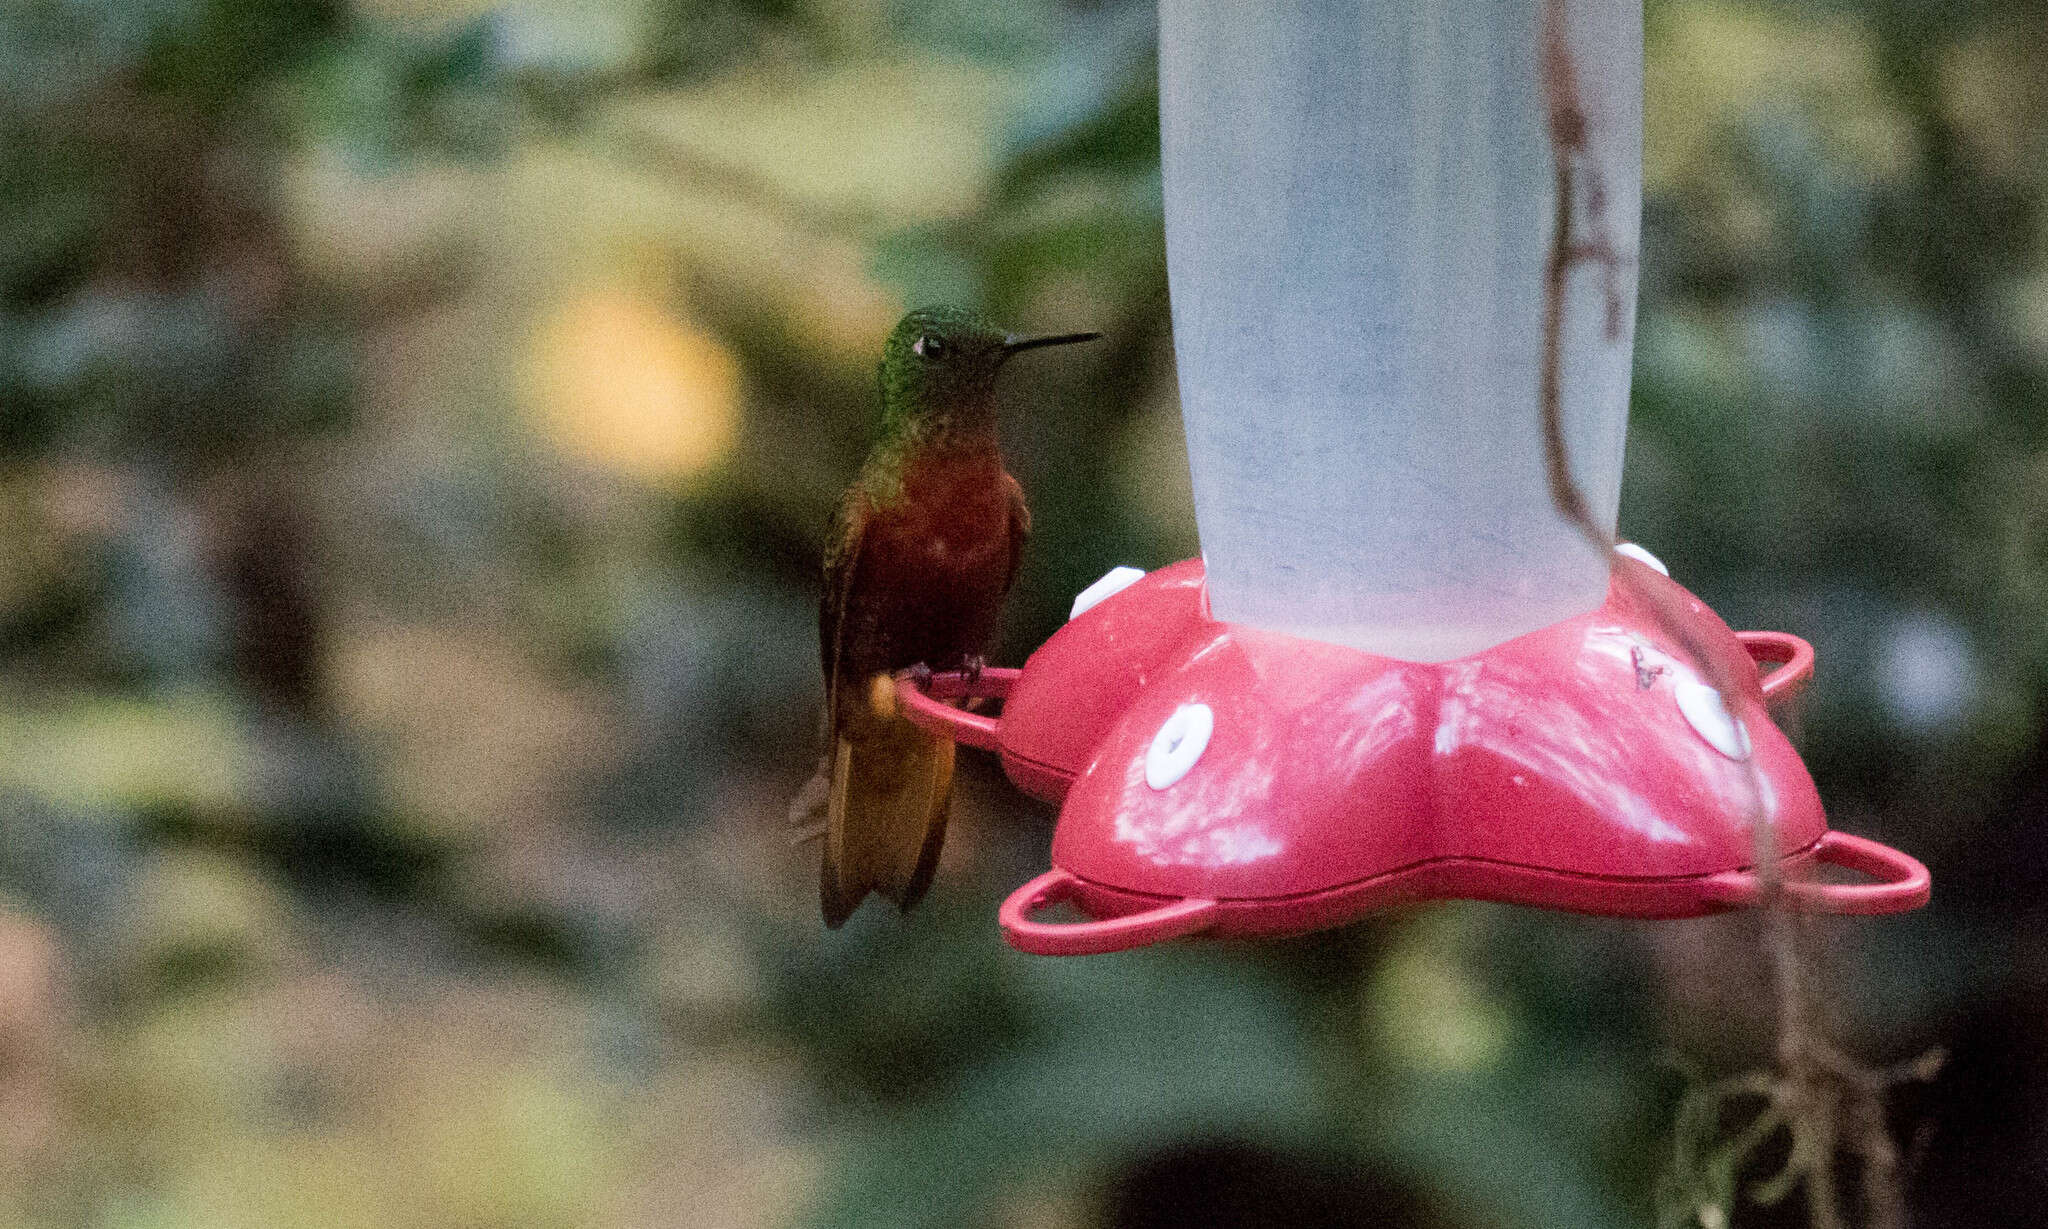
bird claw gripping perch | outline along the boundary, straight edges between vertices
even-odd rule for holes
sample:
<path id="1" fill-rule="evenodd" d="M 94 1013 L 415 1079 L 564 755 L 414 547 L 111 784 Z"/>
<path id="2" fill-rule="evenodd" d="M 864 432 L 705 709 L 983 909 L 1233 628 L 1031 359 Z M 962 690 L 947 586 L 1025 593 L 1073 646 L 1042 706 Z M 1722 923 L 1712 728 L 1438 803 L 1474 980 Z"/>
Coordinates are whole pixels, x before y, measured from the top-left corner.
<path id="1" fill-rule="evenodd" d="M 1718 672 L 1750 680 L 1737 696 L 1720 696 L 1619 583 L 1601 607 L 1453 662 L 1416 663 L 1212 620 L 1199 560 L 1156 571 L 1087 607 L 1017 669 L 898 678 L 899 696 L 911 721 L 997 756 L 1021 790 L 1061 805 L 1050 870 L 1010 895 L 999 918 L 1012 945 L 1039 954 L 1096 954 L 1194 934 L 1281 935 L 1337 925 L 1398 902 L 1463 896 L 1620 917 L 1679 918 L 1756 905 L 1761 897 L 1749 817 L 1765 808 L 1779 843 L 1786 905 L 1811 912 L 1874 914 L 1916 908 L 1929 898 L 1927 869 L 1901 851 L 1829 828 L 1809 774 L 1769 715 L 1800 692 L 1814 670 L 1812 648 L 1788 633 L 1731 631 L 1702 603 L 1645 564 L 1625 557 L 1632 585 L 1670 585 L 1695 623 L 1693 639 L 1742 667 Z M 1005 700 L 1001 717 L 965 711 L 946 702 L 975 695 Z M 1033 915 L 1064 902 L 1089 918 L 1060 924 Z M 1864 882 L 1825 882 L 1809 873 L 1824 866 L 1858 873 Z"/>

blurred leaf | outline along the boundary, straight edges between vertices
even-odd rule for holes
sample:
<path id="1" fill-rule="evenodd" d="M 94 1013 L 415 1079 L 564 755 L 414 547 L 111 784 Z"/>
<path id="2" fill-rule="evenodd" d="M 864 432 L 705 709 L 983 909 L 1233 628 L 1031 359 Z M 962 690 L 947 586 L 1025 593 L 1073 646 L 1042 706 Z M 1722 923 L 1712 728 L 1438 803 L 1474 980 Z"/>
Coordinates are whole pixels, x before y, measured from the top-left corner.
<path id="1" fill-rule="evenodd" d="M 1017 78 L 970 62 L 938 59 L 899 59 L 856 63 L 815 73 L 751 72 L 692 91 L 647 96 L 621 104 L 610 121 L 622 138 L 641 143 L 690 176 L 748 199 L 780 201 L 807 215 L 851 224 L 893 226 L 962 215 L 981 200 L 992 178 L 1000 118 L 1017 97 Z"/>
<path id="2" fill-rule="evenodd" d="M 877 348 L 904 306 L 871 276 L 867 250 L 861 240 L 814 228 L 778 199 L 756 197 L 715 179 L 676 174 L 661 161 L 640 156 L 638 147 L 607 137 L 588 146 L 535 146 L 506 170 L 504 225 L 487 237 L 509 257 L 484 290 L 501 296 L 510 288 L 532 303 L 590 283 L 624 277 L 644 286 L 649 264 L 671 265 L 690 291 L 689 307 L 719 328 L 762 376 L 786 378 L 790 368 L 824 368 L 868 388 Z"/>
<path id="3" fill-rule="evenodd" d="M 650 0 L 514 0 L 496 11 L 502 23 L 502 55 L 509 66 L 523 73 L 596 81 L 624 74 L 640 55 L 641 44 L 654 31 L 659 5 Z"/>
<path id="4" fill-rule="evenodd" d="M 981 4 L 973 0 L 895 0 L 884 6 L 890 29 L 903 41 L 1001 63 L 1013 62 L 1041 56 L 1055 49 L 1064 7 L 1049 0 L 1016 0 L 1000 5 Z"/>
<path id="5" fill-rule="evenodd" d="M 1710 181 L 1717 172 L 1711 146 L 1728 122 L 1775 107 L 1793 107 L 1817 126 L 1835 169 L 1871 180 L 1895 180 L 1907 170 L 1915 154 L 1912 128 L 1886 96 L 1873 41 L 1864 23 L 1848 13 L 1819 17 L 1719 0 L 1663 7 L 1646 30 L 1646 55 L 1656 68 L 1644 76 L 1645 193 L 1665 192 L 1687 183 Z"/>
<path id="6" fill-rule="evenodd" d="M 160 854 L 142 868 L 126 912 L 118 958 L 127 972 L 124 989 L 129 994 L 186 990 L 225 978 L 238 978 L 277 964 L 288 950 L 296 929 L 281 888 L 257 866 L 225 854 L 185 850 Z"/>
<path id="7" fill-rule="evenodd" d="M 1501 1063 L 1514 1032 L 1514 1021 L 1458 957 L 1459 931 L 1476 916 L 1466 911 L 1439 909 L 1411 922 L 1382 960 L 1367 991 L 1366 1011 L 1375 1049 L 1385 1053 L 1389 1061 L 1426 1073 L 1477 1075 Z"/>
<path id="8" fill-rule="evenodd" d="M 1030 1008 L 1028 1033 L 985 1039 L 983 1056 L 946 1087 L 905 1112 L 835 1126 L 844 1168 L 828 1199 L 808 1223 L 845 1229 L 861 1226 L 952 1226 L 978 1222 L 997 1193 L 1047 1173 L 1100 1172 L 1139 1152 L 1181 1139 L 1239 1135 L 1300 1147 L 1331 1138 L 1336 1121 L 1286 993 L 1252 969 L 1193 950 L 1156 950 L 1118 956 L 1058 962 L 1004 954 L 1002 979 Z M 915 1049 L 914 1033 L 896 1041 Z M 983 926 L 981 944 L 996 942 Z"/>
<path id="9" fill-rule="evenodd" d="M 341 0 L 199 0 L 179 14 L 182 20 L 166 21 L 153 29 L 141 70 L 147 88 L 186 98 L 204 110 L 219 111 L 241 100 L 275 74 L 302 65 L 320 45 L 339 32 L 345 15 Z"/>
<path id="10" fill-rule="evenodd" d="M 59 705 L 31 704 L 16 698 L 0 716 L 0 783 L 28 790 L 79 808 L 155 807 L 206 812 L 233 811 L 241 805 L 253 776 L 254 753 L 234 709 L 219 697 L 194 694 L 154 702 L 116 697 L 81 697 Z"/>
<path id="11" fill-rule="evenodd" d="M 809 3 L 804 0 L 661 0 L 656 5 L 647 44 L 648 68 L 658 78 L 685 81 L 700 80 L 760 52 L 764 43 L 787 38 L 818 49 L 831 42 L 834 24 L 852 24 L 867 16 L 855 6 Z"/>
<path id="12" fill-rule="evenodd" d="M 388 175 L 407 159 L 429 151 L 478 159 L 502 153 L 522 115 L 508 75 L 512 51 L 504 17 L 488 13 L 440 31 L 366 29 L 355 38 L 335 43 L 285 90 L 303 142 L 346 152 L 357 167 Z"/>
<path id="13" fill-rule="evenodd" d="M 1953 125 L 1976 170 L 1995 181 L 2041 182 L 2044 154 L 2048 154 L 2048 133 L 2038 121 L 2048 105 L 2048 87 L 2037 68 L 2048 55 L 2048 33 L 2037 20 L 2017 14 L 1995 21 L 1940 50 L 1937 71 L 1941 113 Z"/>
<path id="14" fill-rule="evenodd" d="M 451 1224 L 548 1227 L 589 1224 L 616 1178 L 621 1131 L 613 1097 L 555 1043 L 537 1055 L 490 1036 L 490 1027 L 567 1038 L 578 1018 L 545 1004 L 498 1001 L 471 991 L 446 1014 L 426 1016 L 412 1031 L 388 1032 L 376 1006 L 327 979 L 288 980 L 254 994 L 221 992 L 178 999 L 115 1037 L 112 1055 L 130 1114 L 175 1130 L 150 1150 L 148 1223 L 199 1226 L 320 1225 L 431 1229 Z M 311 1115 L 296 1120 L 290 1110 L 309 1095 Z M 330 1106 L 325 1096 L 347 1093 L 346 1105 Z"/>
<path id="15" fill-rule="evenodd" d="M 346 626 L 337 630 L 331 681 L 339 710 L 370 746 L 384 751 L 383 778 L 395 813 L 437 839 L 472 841 L 535 822 L 612 763 L 618 751 L 606 703 L 567 680 L 551 679 L 522 652 L 495 636 L 443 626 Z"/>

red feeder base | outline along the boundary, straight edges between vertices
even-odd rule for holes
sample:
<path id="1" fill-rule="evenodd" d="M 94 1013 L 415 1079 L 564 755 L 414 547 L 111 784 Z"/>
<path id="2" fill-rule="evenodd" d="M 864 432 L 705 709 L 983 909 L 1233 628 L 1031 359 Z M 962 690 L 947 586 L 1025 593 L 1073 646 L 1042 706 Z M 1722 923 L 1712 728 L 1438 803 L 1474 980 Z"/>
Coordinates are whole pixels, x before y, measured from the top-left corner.
<path id="1" fill-rule="evenodd" d="M 1062 804 L 1049 871 L 1011 895 L 999 914 L 1008 941 L 1024 951 L 1062 956 L 1112 951 L 1190 934 L 1281 935 L 1334 926 L 1398 902 L 1463 896 L 1608 915 L 1675 919 L 1756 903 L 1751 817 L 1760 807 L 1773 821 L 1790 902 L 1815 912 L 1878 913 L 1914 908 L 1929 898 L 1926 868 L 1893 848 L 1830 830 L 1809 774 L 1764 707 L 1794 694 L 1810 677 L 1814 657 L 1803 640 L 1779 633 L 1731 632 L 1706 606 L 1645 564 L 1618 557 L 1635 584 L 1671 586 L 1696 621 L 1693 637 L 1736 668 L 1741 694 L 1720 697 L 1619 583 L 1602 607 L 1453 662 L 1419 664 L 1210 619 L 1198 560 L 1156 571 L 1078 615 L 1016 671 L 984 670 L 971 693 L 1007 697 L 999 720 L 942 703 L 971 692 L 964 678 L 941 675 L 925 693 L 904 679 L 898 688 L 914 721 L 963 743 L 995 751 L 1020 789 Z M 1803 877 L 1815 864 L 1853 868 L 1875 882 L 1826 884 Z M 1033 912 L 1064 900 L 1091 917 L 1075 924 L 1035 921 Z"/>

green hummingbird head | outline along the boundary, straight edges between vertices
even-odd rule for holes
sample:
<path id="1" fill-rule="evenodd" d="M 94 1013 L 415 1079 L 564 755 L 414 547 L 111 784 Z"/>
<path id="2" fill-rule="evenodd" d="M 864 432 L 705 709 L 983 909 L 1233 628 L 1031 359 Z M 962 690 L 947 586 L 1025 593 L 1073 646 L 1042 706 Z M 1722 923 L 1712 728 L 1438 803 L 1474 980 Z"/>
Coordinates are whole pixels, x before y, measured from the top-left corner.
<path id="1" fill-rule="evenodd" d="M 1101 334 L 1089 332 L 1019 339 L 973 311 L 958 308 L 932 307 L 915 310 L 904 317 L 888 337 L 879 371 L 885 435 L 938 433 L 993 428 L 993 390 L 1000 369 L 1013 355 L 1032 348 L 1092 340 Z"/>

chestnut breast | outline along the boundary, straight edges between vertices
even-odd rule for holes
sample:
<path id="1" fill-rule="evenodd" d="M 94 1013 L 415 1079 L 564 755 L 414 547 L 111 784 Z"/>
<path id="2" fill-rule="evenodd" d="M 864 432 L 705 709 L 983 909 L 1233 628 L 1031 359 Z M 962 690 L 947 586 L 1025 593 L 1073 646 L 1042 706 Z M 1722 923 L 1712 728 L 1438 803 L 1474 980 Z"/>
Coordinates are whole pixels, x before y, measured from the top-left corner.
<path id="1" fill-rule="evenodd" d="M 994 450 L 932 452 L 906 462 L 899 497 L 874 506 L 865 528 L 856 601 L 873 609 L 883 643 L 873 646 L 883 658 L 871 667 L 894 670 L 920 662 L 945 669 L 966 656 L 983 652 L 994 631 L 1013 568 L 1013 485 Z"/>

